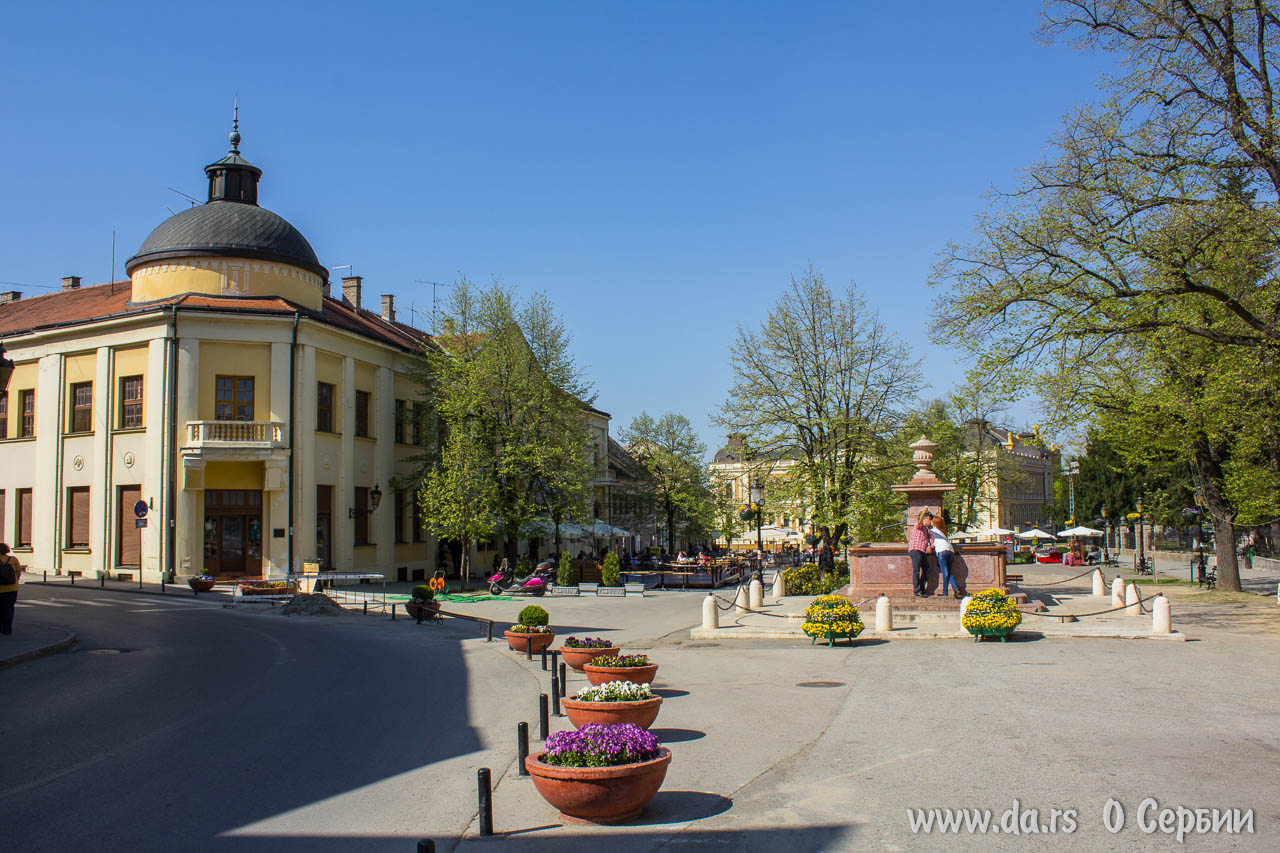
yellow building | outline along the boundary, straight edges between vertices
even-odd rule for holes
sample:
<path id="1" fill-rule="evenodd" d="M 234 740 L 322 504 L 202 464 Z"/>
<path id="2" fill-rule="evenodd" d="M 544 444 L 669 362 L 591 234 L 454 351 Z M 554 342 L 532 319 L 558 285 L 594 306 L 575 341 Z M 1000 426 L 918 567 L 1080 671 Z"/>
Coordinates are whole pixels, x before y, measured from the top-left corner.
<path id="1" fill-rule="evenodd" d="M 781 489 L 770 490 L 770 482 L 786 481 L 797 460 L 793 453 L 779 450 L 759 451 L 750 447 L 744 435 L 736 433 L 729 435 L 726 446 L 718 450 L 708 466 L 710 484 L 713 491 L 732 500 L 734 506 L 748 506 L 751 502 L 751 487 L 753 483 L 762 484 L 765 490 L 765 500 L 762 524 L 769 529 L 769 540 L 773 545 L 784 544 L 797 545 L 803 541 L 805 508 L 799 500 L 777 497 Z M 754 548 L 757 543 L 756 529 L 743 530 L 728 543 L 731 548 Z"/>
<path id="2" fill-rule="evenodd" d="M 976 461 L 977 482 L 974 517 L 968 526 L 972 529 L 990 529 L 996 527 L 1017 530 L 1048 524 L 1054 505 L 1054 477 L 1061 464 L 1060 450 L 1041 438 L 1038 428 L 1023 433 L 997 427 L 983 420 L 971 419 L 965 423 L 965 447 L 970 459 Z"/>
<path id="3" fill-rule="evenodd" d="M 413 496 L 391 488 L 394 475 L 411 470 L 405 459 L 415 453 L 414 411 L 422 402 L 405 369 L 428 335 L 396 320 L 393 297 L 383 296 L 378 314 L 362 307 L 362 279 L 344 278 L 341 294 L 331 294 L 328 274 L 305 237 L 284 219 L 256 204 L 260 170 L 239 155 L 239 132 L 232 132 L 230 154 L 207 167 L 208 201 L 161 222 L 126 265 L 129 281 L 82 287 L 77 277 L 67 277 L 60 292 L 24 299 L 19 292 L 0 293 L 0 340 L 16 367 L 0 398 L 0 537 L 34 571 L 182 578 L 206 570 L 222 575 L 280 575 L 314 558 L 329 568 L 382 570 L 389 578 L 421 576 L 436 565 L 437 545 L 418 522 Z"/>

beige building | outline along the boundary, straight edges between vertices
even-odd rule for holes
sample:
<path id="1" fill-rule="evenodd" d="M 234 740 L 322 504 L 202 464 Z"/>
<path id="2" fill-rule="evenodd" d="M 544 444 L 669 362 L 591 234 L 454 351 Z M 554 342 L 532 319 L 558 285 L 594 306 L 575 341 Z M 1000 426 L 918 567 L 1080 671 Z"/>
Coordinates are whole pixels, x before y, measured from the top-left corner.
<path id="1" fill-rule="evenodd" d="M 326 568 L 381 571 L 390 578 L 421 578 L 435 568 L 442 551 L 420 522 L 412 494 L 393 489 L 393 479 L 414 469 L 408 460 L 417 452 L 416 415 L 424 404 L 407 370 L 415 352 L 431 341 L 427 334 L 397 320 L 393 296 L 383 295 L 376 311 L 368 309 L 361 277 L 343 278 L 341 293 L 332 292 L 327 271 L 304 236 L 280 216 L 257 205 L 260 170 L 240 156 L 238 131 L 232 133 L 229 155 L 206 167 L 209 200 L 160 223 L 126 265 L 129 280 L 87 287 L 67 276 L 59 292 L 25 299 L 17 292 L 0 293 L 0 340 L 16 367 L 0 397 L 0 537 L 35 571 L 183 578 L 205 570 L 221 576 L 280 576 L 314 558 Z M 598 450 L 597 505 L 608 507 L 608 414 L 588 413 Z"/>
<path id="2" fill-rule="evenodd" d="M 800 543 L 806 531 L 800 520 L 805 517 L 805 508 L 799 501 L 776 498 L 777 490 L 770 496 L 770 481 L 784 480 L 796 461 L 789 453 L 777 451 L 757 451 L 749 447 L 743 434 L 729 435 L 726 446 L 717 451 L 708 467 L 712 492 L 731 499 L 735 507 L 745 507 L 751 503 L 751 486 L 753 482 L 763 484 L 765 489 L 765 506 L 762 522 L 764 526 L 772 529 L 772 542 L 777 545 L 784 540 L 794 545 Z M 733 547 L 755 548 L 757 541 L 755 529 L 745 530 L 728 543 Z"/>
<path id="3" fill-rule="evenodd" d="M 1002 528 L 1020 530 L 1032 526 L 1047 525 L 1054 505 L 1054 480 L 1061 464 L 1060 453 L 1056 446 L 1042 439 L 1037 428 L 1027 432 L 1015 432 L 975 418 L 965 422 L 965 443 L 971 458 L 978 458 L 978 485 L 974 520 L 968 525 L 972 529 Z"/>

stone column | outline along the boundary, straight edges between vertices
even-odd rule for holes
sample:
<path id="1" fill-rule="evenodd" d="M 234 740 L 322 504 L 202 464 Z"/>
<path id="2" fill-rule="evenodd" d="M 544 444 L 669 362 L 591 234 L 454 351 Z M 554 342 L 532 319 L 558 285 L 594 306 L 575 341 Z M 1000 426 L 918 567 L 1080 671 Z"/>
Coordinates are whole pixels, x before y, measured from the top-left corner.
<path id="1" fill-rule="evenodd" d="M 125 519 L 115 519 L 112 510 L 112 483 L 107 480 L 107 473 L 111 467 L 109 463 L 113 405 L 111 359 L 111 348 L 103 346 L 96 349 L 93 395 L 93 426 L 92 453 L 93 477 L 90 492 L 90 546 L 94 557 L 92 564 L 100 574 L 110 570 L 114 561 L 115 550 L 111 546 L 111 530 Z M 131 516 L 127 523 L 132 524 Z"/>
<path id="2" fill-rule="evenodd" d="M 349 356 L 343 358 L 340 393 L 342 410 L 341 457 L 338 461 L 338 473 L 333 503 L 333 538 L 332 549 L 334 570 L 349 571 L 354 567 L 354 526 L 349 512 L 354 502 L 355 463 L 354 452 L 355 408 L 355 360 Z"/>
<path id="3" fill-rule="evenodd" d="M 142 529 L 140 563 L 144 577 L 149 572 L 159 573 L 164 567 L 165 550 L 174 532 L 168 522 L 174 515 L 167 486 L 169 465 L 182 465 L 177 449 L 169 447 L 168 427 L 165 416 L 169 412 L 165 370 L 165 354 L 169 343 L 163 338 L 153 338 L 148 344 L 146 373 L 144 377 L 144 424 L 147 451 L 136 458 L 133 470 L 141 474 L 130 474 L 132 478 L 140 480 L 142 499 L 154 503 L 157 510 L 147 528 Z M 176 434 L 178 447 L 183 444 L 183 424 L 179 423 Z M 182 488 L 181 471 L 177 470 L 177 489 Z M 117 473 L 112 479 L 119 483 L 125 478 Z"/>
<path id="4" fill-rule="evenodd" d="M 316 451 L 315 432 L 316 351 L 313 345 L 301 345 L 299 354 L 295 438 L 296 444 L 292 449 L 294 464 L 294 484 L 295 518 L 293 535 L 295 559 L 299 562 L 316 559 Z M 330 525 L 336 529 L 339 520 L 335 516 Z"/>
<path id="5" fill-rule="evenodd" d="M 175 539 L 176 574 L 179 579 L 198 573 L 203 569 L 203 533 L 204 471 L 203 460 L 193 458 L 184 459 L 180 454 L 177 460 L 177 484 L 174 533 Z M 199 402 L 201 392 L 213 394 L 214 388 L 200 388 L 200 339 L 183 338 L 179 341 L 177 372 L 178 383 L 176 412 L 178 449 L 188 444 L 187 422 L 199 419 Z"/>
<path id="6" fill-rule="evenodd" d="M 370 520 L 372 536 L 376 545 L 376 570 L 395 580 L 395 511 L 394 488 L 391 481 L 395 473 L 394 419 L 395 413 L 394 376 L 388 367 L 378 367 L 376 374 L 373 407 L 375 445 L 374 464 L 375 483 L 382 490 L 383 498 L 378 510 L 371 514 Z"/>
<path id="7" fill-rule="evenodd" d="M 62 354 L 42 356 L 38 362 L 35 395 L 34 427 L 36 439 L 34 445 L 26 444 L 30 452 L 35 454 L 35 480 L 32 487 L 31 555 L 20 555 L 20 559 L 30 570 L 61 569 L 61 541 L 58 522 L 63 498 L 62 492 L 61 463 L 62 421 L 65 404 L 62 393 Z M 9 404 L 19 424 L 21 417 L 21 397 L 11 385 Z M 13 522 L 16 526 L 16 501 Z"/>

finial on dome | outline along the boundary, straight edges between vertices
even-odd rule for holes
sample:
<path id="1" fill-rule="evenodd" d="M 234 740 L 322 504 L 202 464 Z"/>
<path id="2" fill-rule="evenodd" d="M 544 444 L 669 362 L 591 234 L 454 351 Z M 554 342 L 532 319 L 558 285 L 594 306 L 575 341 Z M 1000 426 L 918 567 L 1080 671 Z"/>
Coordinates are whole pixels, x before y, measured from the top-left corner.
<path id="1" fill-rule="evenodd" d="M 233 129 L 229 136 L 231 147 L 230 154 L 239 154 L 238 147 L 241 140 L 241 136 L 238 130 L 238 94 L 234 101 L 233 120 Z"/>

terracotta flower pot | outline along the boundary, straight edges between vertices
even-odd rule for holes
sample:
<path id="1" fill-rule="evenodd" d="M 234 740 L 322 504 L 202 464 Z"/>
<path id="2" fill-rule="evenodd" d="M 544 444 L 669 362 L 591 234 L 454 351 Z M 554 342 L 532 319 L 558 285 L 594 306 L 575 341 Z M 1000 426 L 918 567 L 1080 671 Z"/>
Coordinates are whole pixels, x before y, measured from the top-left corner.
<path id="1" fill-rule="evenodd" d="M 619 653 L 619 649 L 615 647 L 593 648 L 574 648 L 562 646 L 559 651 L 561 659 L 569 666 L 576 671 L 582 671 L 584 665 L 599 656 Z"/>
<path id="2" fill-rule="evenodd" d="M 197 592 L 209 592 L 213 590 L 216 582 L 214 579 L 199 579 L 190 577 L 187 582 L 190 588 Z"/>
<path id="3" fill-rule="evenodd" d="M 509 648 L 514 651 L 523 652 L 530 647 L 533 653 L 538 653 L 551 644 L 555 636 L 554 632 L 540 633 L 515 633 L 509 630 L 504 630 L 504 636 L 509 644 Z"/>
<path id="4" fill-rule="evenodd" d="M 633 667 L 603 667 L 588 663 L 584 665 L 583 670 L 592 685 L 598 685 L 614 681 L 630 681 L 634 683 L 651 683 L 655 677 L 658 669 L 657 664 Z"/>
<path id="5" fill-rule="evenodd" d="M 419 610 L 423 610 L 422 618 L 429 618 L 436 612 L 440 610 L 441 606 L 440 602 L 434 600 L 420 601 L 411 600 L 405 603 L 405 610 L 411 618 L 419 618 Z"/>
<path id="6" fill-rule="evenodd" d="M 566 697 L 560 701 L 571 723 L 578 729 L 590 723 L 611 724 L 630 723 L 642 729 L 648 729 L 658 715 L 662 701 L 661 696 L 646 700 L 626 701 L 605 701 L 599 702 L 581 701 Z"/>
<path id="7" fill-rule="evenodd" d="M 607 767 L 564 767 L 545 764 L 541 761 L 542 753 L 528 756 L 525 764 L 539 794 L 567 820 L 586 823 L 609 824 L 622 822 L 639 816 L 645 804 L 656 794 L 664 780 L 671 757 L 670 751 L 663 747 L 658 758 L 647 762 Z"/>

